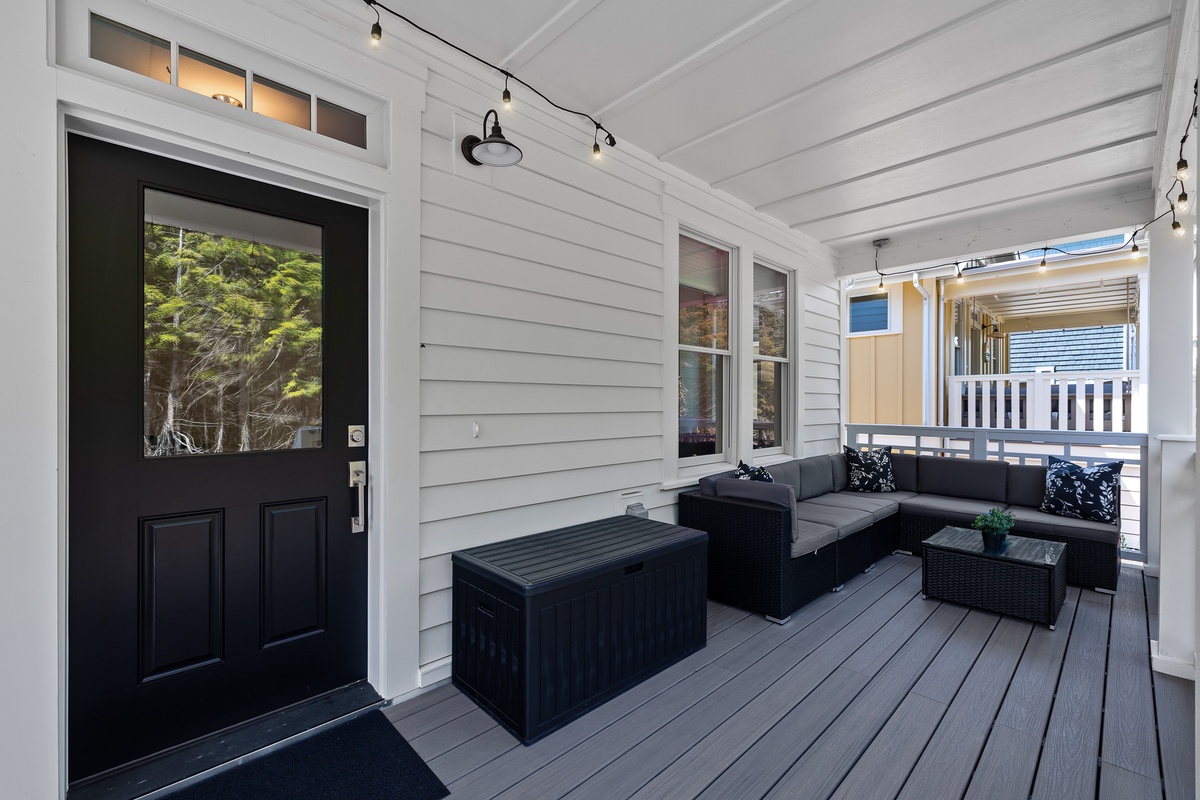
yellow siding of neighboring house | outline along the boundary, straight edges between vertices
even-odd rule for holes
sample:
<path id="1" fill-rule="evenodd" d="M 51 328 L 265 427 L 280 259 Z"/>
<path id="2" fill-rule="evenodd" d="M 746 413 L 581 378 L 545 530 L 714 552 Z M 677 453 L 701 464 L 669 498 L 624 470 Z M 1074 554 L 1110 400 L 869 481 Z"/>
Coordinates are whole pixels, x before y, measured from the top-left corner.
<path id="1" fill-rule="evenodd" d="M 922 424 L 922 410 L 923 299 L 911 284 L 905 283 L 902 288 L 902 333 L 852 337 L 848 339 L 849 390 L 848 395 L 848 421 L 852 423 L 877 424 Z"/>

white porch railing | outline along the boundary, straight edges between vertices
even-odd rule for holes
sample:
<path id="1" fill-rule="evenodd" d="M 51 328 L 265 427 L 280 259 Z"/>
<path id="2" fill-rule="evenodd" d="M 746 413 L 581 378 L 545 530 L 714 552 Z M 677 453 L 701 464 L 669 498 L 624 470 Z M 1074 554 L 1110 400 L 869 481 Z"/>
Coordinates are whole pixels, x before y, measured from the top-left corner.
<path id="1" fill-rule="evenodd" d="M 851 446 L 891 446 L 894 451 L 923 455 L 1007 461 L 1016 464 L 1046 464 L 1050 454 L 1088 467 L 1102 462 L 1124 460 L 1121 476 L 1121 526 L 1123 558 L 1145 561 L 1147 487 L 1145 486 L 1149 439 L 1145 433 L 1090 431 L 1024 430 L 864 424 L 847 424 L 847 443 Z"/>
<path id="2" fill-rule="evenodd" d="M 1098 371 L 1063 373 L 1034 373 L 949 376 L 947 422 L 969 428 L 996 428 L 1030 430 L 1110 431 L 1143 432 L 1147 430 L 1146 407 L 1140 371 Z"/>

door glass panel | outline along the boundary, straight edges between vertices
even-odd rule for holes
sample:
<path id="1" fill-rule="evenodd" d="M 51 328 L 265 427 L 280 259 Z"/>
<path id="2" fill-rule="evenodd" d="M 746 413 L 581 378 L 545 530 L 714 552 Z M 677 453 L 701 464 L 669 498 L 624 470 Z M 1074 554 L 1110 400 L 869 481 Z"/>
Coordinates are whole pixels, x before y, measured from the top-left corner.
<path id="1" fill-rule="evenodd" d="M 147 457 L 212 454 L 320 447 L 322 439 L 322 315 L 323 293 L 322 229 L 318 226 L 150 189 L 144 190 L 144 281 L 143 422 L 144 452 Z"/>

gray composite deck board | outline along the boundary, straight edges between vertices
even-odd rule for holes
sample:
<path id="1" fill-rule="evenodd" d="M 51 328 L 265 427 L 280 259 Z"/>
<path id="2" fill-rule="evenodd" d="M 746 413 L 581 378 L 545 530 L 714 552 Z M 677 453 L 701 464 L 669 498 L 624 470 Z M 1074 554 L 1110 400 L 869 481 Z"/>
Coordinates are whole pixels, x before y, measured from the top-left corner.
<path id="1" fill-rule="evenodd" d="M 1104 674 L 1107 651 L 1110 599 L 1098 600 L 1083 591 L 1075 617 L 1044 742 L 1042 755 L 1032 797 L 1036 800 L 1060 800 L 1064 798 L 1088 798 L 1095 797 L 1104 695 Z"/>
<path id="2" fill-rule="evenodd" d="M 1149 670 L 1147 641 L 1158 588 L 1138 571 L 1124 570 L 1116 596 L 1070 587 L 1056 630 L 920 596 L 920 559 L 891 555 L 871 573 L 848 580 L 845 592 L 825 594 L 798 610 L 784 626 L 709 601 L 709 646 L 611 700 L 527 748 L 449 684 L 385 711 L 452 791 L 452 800 L 495 797 L 582 800 L 631 798 L 824 798 L 964 797 L 968 800 L 1023 800 L 1027 798 L 1194 798 L 1193 684 Z"/>
<path id="3" fill-rule="evenodd" d="M 960 627 L 965 609 L 942 604 L 929 619 L 930 624 L 922 626 L 888 664 L 873 677 L 866 688 L 814 745 L 805 752 L 767 793 L 767 797 L 794 800 L 822 800 L 832 794 L 931 663 Z M 995 623 L 994 616 L 970 612 L 982 618 L 984 624 L 977 629 L 988 631 Z M 920 600 L 928 606 L 930 601 Z"/>
<path id="4" fill-rule="evenodd" d="M 1162 782 L 1132 771 L 1104 762 L 1101 766 L 1099 800 L 1162 800 Z"/>
<path id="5" fill-rule="evenodd" d="M 1106 708 L 1116 713 L 1107 713 L 1104 718 L 1102 759 L 1105 764 L 1111 764 L 1157 781 L 1161 779 L 1154 723 L 1154 702 L 1149 669 L 1148 631 L 1141 573 L 1125 568 L 1120 575 L 1117 594 L 1113 599 L 1111 644 L 1109 650 L 1106 695 Z"/>
<path id="6" fill-rule="evenodd" d="M 754 729 L 766 730 L 835 670 L 842 660 L 886 622 L 919 585 L 919 575 L 900 566 L 879 577 L 858 594 L 802 628 L 788 630 L 798 619 L 778 628 L 781 645 L 757 663 L 744 665 L 729 661 L 730 668 L 741 669 L 737 681 L 731 681 L 706 702 L 691 709 L 650 738 L 642 740 L 579 787 L 576 797 L 586 797 L 607 788 L 617 796 L 641 796 L 659 798 L 669 786 L 671 776 L 690 766 L 721 757 L 730 737 L 740 741 L 754 736 Z M 721 736 L 710 739 L 711 732 L 722 727 Z M 669 767 L 671 771 L 660 781 L 657 776 Z M 780 697 L 789 698 L 781 707 Z"/>
<path id="7" fill-rule="evenodd" d="M 964 800 L 1024 800 L 1029 796 L 1040 753 L 1042 737 L 1046 727 L 1066 647 L 1078 604 L 1080 589 L 1070 587 L 1054 631 L 1042 626 L 1035 626 L 1026 645 L 1021 662 L 1012 680 L 972 779 Z"/>
<path id="8" fill-rule="evenodd" d="M 1175 676 L 1154 672 L 1155 702 L 1158 727 L 1158 736 L 1166 800 L 1194 800 L 1196 793 L 1194 764 L 1195 744 L 1194 708 L 1195 698 L 1195 686 L 1193 682 Z"/>
<path id="9" fill-rule="evenodd" d="M 935 800 L 942 798 L 957 800 L 965 793 L 997 712 L 1002 702 L 1032 629 L 1032 624 L 1006 617 L 1001 619 L 984 649 L 959 690 L 899 796 L 905 800 Z"/>
<path id="10" fill-rule="evenodd" d="M 453 749 L 460 743 L 480 735 L 498 724 L 483 710 L 477 707 L 470 712 L 419 736 L 406 738 L 415 751 L 426 761 L 436 758 Z"/>
<path id="11" fill-rule="evenodd" d="M 760 796 L 769 791 L 790 766 L 800 759 L 820 735 L 823 740 L 829 726 L 842 717 L 850 706 L 860 704 L 858 699 L 871 681 L 872 671 L 849 669 L 849 659 L 804 700 L 793 708 L 766 734 L 754 741 L 734 739 L 735 731 L 717 732 L 706 744 L 705 758 L 699 760 L 691 758 L 659 776 L 643 793 L 670 786 L 674 796 L 728 797 L 740 791 L 749 796 Z M 895 652 L 923 631 L 927 640 L 948 638 L 961 618 L 962 612 L 938 615 L 936 603 L 926 603 L 917 595 L 854 655 L 867 654 L 868 663 L 874 663 L 881 654 Z M 842 692 L 842 687 L 856 687 L 852 695 Z M 939 616 L 931 625 L 926 625 L 934 614 Z"/>

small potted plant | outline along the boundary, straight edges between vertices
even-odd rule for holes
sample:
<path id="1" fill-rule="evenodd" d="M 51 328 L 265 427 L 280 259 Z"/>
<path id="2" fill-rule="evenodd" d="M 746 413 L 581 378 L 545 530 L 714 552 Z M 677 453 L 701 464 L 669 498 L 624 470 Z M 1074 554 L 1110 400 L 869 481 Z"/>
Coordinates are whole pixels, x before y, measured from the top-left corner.
<path id="1" fill-rule="evenodd" d="M 996 552 L 1002 547 L 1008 532 L 1016 524 L 1013 514 L 997 507 L 989 510 L 985 513 L 977 516 L 973 523 L 973 528 L 981 531 L 985 550 L 991 552 Z"/>

